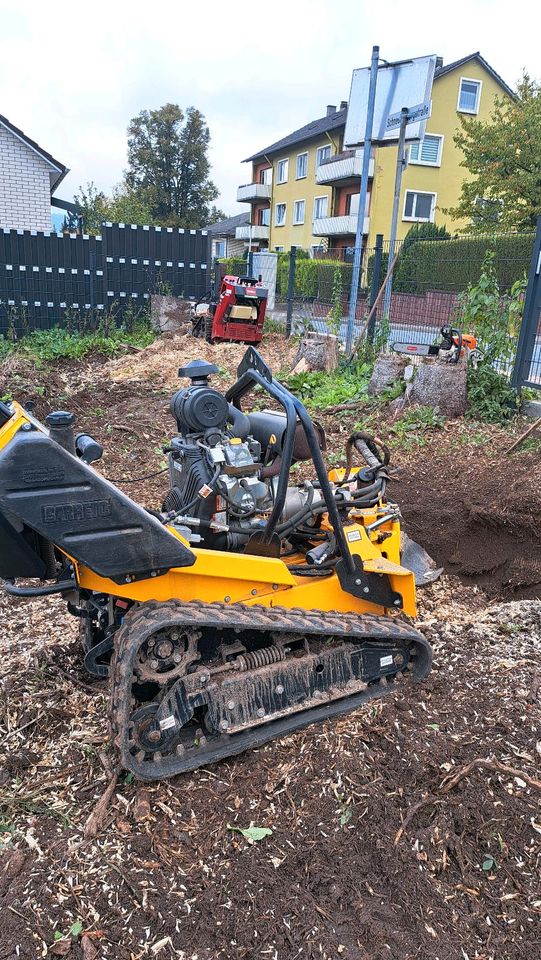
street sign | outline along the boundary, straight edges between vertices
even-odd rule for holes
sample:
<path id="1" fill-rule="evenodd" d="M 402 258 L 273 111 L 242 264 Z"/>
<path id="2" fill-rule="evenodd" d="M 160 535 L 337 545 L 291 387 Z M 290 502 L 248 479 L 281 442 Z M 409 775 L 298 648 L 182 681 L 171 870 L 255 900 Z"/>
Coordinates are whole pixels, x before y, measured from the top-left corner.
<path id="1" fill-rule="evenodd" d="M 408 126 L 412 123 L 419 121 L 425 121 L 430 118 L 432 102 L 427 102 L 418 104 L 408 109 L 407 121 Z M 391 115 L 387 118 L 386 129 L 388 131 L 396 129 L 400 127 L 402 115 L 401 111 Z M 407 127 L 406 129 L 406 138 L 408 139 Z"/>
<path id="2" fill-rule="evenodd" d="M 420 113 L 411 119 L 406 131 L 406 141 L 420 140 L 424 136 L 427 118 L 430 114 L 431 93 L 436 61 L 436 56 L 427 56 L 399 62 L 380 65 L 378 69 L 372 143 L 384 145 L 398 142 L 401 110 L 405 106 Z M 344 138 L 344 147 L 349 148 L 363 146 L 367 114 L 370 68 L 361 68 L 353 71 Z M 393 121 L 388 128 L 388 120 Z M 394 122 L 396 115 L 399 121 Z"/>

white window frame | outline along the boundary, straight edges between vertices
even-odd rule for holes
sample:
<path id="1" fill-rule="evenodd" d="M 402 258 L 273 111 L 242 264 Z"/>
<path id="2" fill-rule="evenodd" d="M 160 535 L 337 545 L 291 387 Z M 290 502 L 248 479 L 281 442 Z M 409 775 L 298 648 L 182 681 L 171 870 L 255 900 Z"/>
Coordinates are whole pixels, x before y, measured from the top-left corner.
<path id="1" fill-rule="evenodd" d="M 282 227 L 286 225 L 287 207 L 287 202 L 279 202 L 275 204 L 274 221 L 274 227 Z M 277 217 L 277 211 L 278 207 L 284 207 L 284 214 L 282 222 L 278 222 Z"/>
<path id="2" fill-rule="evenodd" d="M 407 222 L 422 223 L 427 222 L 434 223 L 435 210 L 437 205 L 437 193 L 432 191 L 406 189 L 404 196 L 404 200 L 402 220 Z M 431 206 L 431 210 L 429 218 L 422 218 L 415 216 L 406 216 L 405 212 L 408 194 L 419 194 L 428 195 L 433 198 Z"/>
<path id="3" fill-rule="evenodd" d="M 323 219 L 329 215 L 328 212 L 329 199 L 328 195 L 323 195 L 314 197 L 313 206 L 313 220 L 319 219 Z M 316 207 L 316 203 L 320 200 L 327 200 L 327 210 L 324 216 L 320 216 L 316 217 L 315 209 Z"/>
<path id="4" fill-rule="evenodd" d="M 482 79 L 466 77 L 460 77 L 457 102 L 457 112 L 464 113 L 471 115 L 476 115 L 479 113 L 479 109 L 481 97 L 482 85 Z M 475 109 L 471 110 L 460 107 L 461 89 L 463 81 L 476 84 L 478 88 L 478 90 Z"/>
<path id="5" fill-rule="evenodd" d="M 317 148 L 316 155 L 316 167 L 320 166 L 323 163 L 327 160 L 331 158 L 332 154 L 332 149 L 331 144 L 325 144 Z M 321 160 L 320 155 L 321 151 L 329 149 L 329 156 Z"/>
<path id="6" fill-rule="evenodd" d="M 296 155 L 296 178 L 297 180 L 306 178 L 308 174 L 308 153 L 309 152 L 305 151 Z M 306 173 L 299 175 L 298 169 L 299 159 L 302 157 L 306 157 Z"/>
<path id="7" fill-rule="evenodd" d="M 294 200 L 293 207 L 293 225 L 301 225 L 305 223 L 306 203 L 305 199 Z M 296 219 L 296 210 L 297 204 L 303 204 L 302 211 L 302 219 Z"/>
<path id="8" fill-rule="evenodd" d="M 441 165 L 443 147 L 444 139 L 444 135 L 426 132 L 424 137 L 419 143 L 419 159 L 412 159 L 411 144 L 409 151 L 408 164 L 432 167 L 440 167 Z M 435 163 L 420 159 L 420 157 L 424 140 L 427 136 L 430 137 L 437 138 L 439 142 L 437 159 Z"/>
<path id="9" fill-rule="evenodd" d="M 349 193 L 346 199 L 346 216 L 358 217 L 359 213 L 360 199 L 360 192 L 358 193 Z M 367 194 L 366 210 L 370 209 L 369 208 L 369 202 L 370 194 Z M 357 205 L 357 210 L 351 211 L 351 206 L 352 202 Z M 353 201 L 353 197 L 357 197 L 357 201 Z"/>
<path id="10" fill-rule="evenodd" d="M 215 242 L 215 258 L 218 259 L 225 258 L 227 255 L 227 241 L 224 237 L 224 239 L 217 239 Z M 218 253 L 218 247 L 222 245 L 224 249 L 223 253 Z"/>
<path id="11" fill-rule="evenodd" d="M 280 246 L 276 245 L 274 246 L 274 250 L 277 254 L 278 253 L 284 252 L 284 246 Z"/>
<path id="12" fill-rule="evenodd" d="M 277 179 L 276 181 L 277 185 L 284 184 L 288 182 L 289 168 L 289 158 L 287 157 L 281 159 L 277 161 Z M 286 174 L 284 179 L 280 179 L 280 164 L 285 164 L 285 174 Z"/>

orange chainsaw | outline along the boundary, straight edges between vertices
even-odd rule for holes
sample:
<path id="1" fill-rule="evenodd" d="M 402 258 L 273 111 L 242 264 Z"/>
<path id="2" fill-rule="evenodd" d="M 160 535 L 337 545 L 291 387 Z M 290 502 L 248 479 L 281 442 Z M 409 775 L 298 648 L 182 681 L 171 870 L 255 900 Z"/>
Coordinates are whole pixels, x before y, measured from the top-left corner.
<path id="1" fill-rule="evenodd" d="M 396 352 L 414 356 L 434 356 L 445 360 L 450 363 L 457 363 L 461 355 L 465 353 L 469 354 L 476 350 L 477 340 L 473 335 L 463 333 L 454 327 L 443 325 L 440 330 L 442 340 L 435 344 L 403 342 L 399 341 L 392 344 L 392 349 Z"/>

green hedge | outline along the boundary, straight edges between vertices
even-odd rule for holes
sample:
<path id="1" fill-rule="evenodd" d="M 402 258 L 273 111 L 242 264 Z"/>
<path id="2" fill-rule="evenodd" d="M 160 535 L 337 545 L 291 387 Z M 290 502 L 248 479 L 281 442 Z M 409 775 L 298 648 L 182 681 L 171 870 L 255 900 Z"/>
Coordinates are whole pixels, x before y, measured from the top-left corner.
<path id="1" fill-rule="evenodd" d="M 243 276 L 247 274 L 248 265 L 247 264 L 247 259 L 235 257 L 230 257 L 228 258 L 222 258 L 217 261 L 222 265 L 225 266 L 225 275 L 239 276 Z"/>
<path id="2" fill-rule="evenodd" d="M 319 259 L 299 258 L 297 255 L 295 278 L 295 297 L 307 297 L 330 303 L 332 298 L 335 270 L 339 269 L 341 274 L 342 290 L 347 292 L 351 284 L 352 264 L 332 259 L 327 260 Z M 289 254 L 279 256 L 277 276 L 277 292 L 278 296 L 285 298 L 287 294 L 289 271 Z"/>
<path id="3" fill-rule="evenodd" d="M 484 257 L 488 249 L 495 249 L 495 268 L 499 286 L 502 291 L 510 288 L 514 282 L 528 272 L 533 244 L 533 234 L 511 236 L 489 237 L 464 237 L 446 240 L 419 240 L 408 244 L 400 255 L 394 275 L 393 290 L 397 292 L 423 293 L 427 290 L 435 290 L 460 292 L 478 281 Z"/>

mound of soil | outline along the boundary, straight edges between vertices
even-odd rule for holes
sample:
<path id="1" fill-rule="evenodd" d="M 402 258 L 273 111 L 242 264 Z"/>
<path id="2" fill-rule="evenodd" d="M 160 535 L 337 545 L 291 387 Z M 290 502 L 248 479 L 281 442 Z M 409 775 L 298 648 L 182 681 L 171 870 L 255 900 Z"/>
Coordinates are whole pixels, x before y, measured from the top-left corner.
<path id="1" fill-rule="evenodd" d="M 484 455 L 478 450 L 457 457 L 456 446 L 423 456 L 423 451 L 400 471 L 400 481 L 392 490 L 400 504 L 408 533 L 422 544 L 438 563 L 467 582 L 482 587 L 489 597 L 522 598 L 541 598 L 541 465 L 537 456 L 525 454 L 504 460 Z"/>

